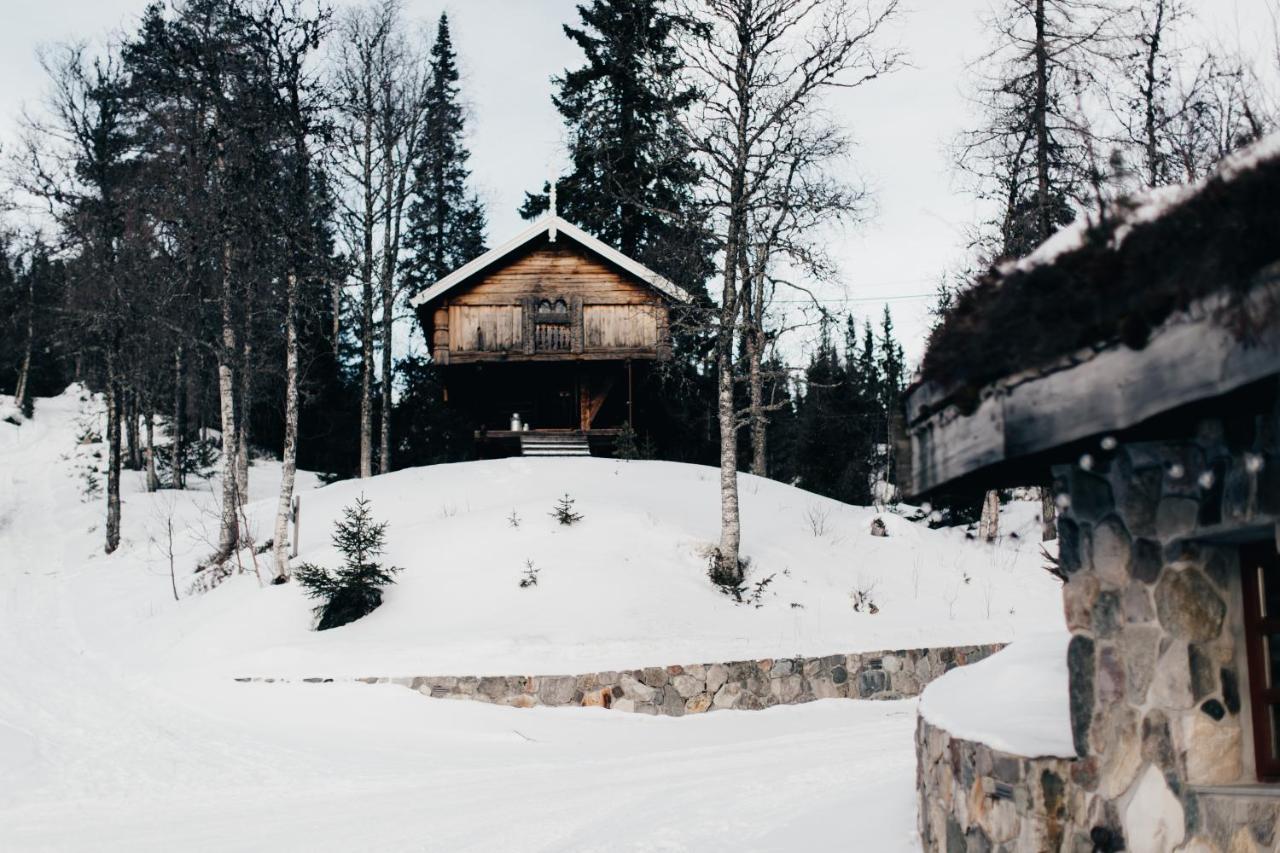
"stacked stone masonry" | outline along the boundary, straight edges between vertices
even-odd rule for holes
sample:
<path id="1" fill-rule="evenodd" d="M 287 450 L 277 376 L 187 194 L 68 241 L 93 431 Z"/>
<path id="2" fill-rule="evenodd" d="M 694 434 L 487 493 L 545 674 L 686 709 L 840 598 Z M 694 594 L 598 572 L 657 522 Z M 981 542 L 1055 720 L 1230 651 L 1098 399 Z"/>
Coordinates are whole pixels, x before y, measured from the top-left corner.
<path id="1" fill-rule="evenodd" d="M 1187 851 L 1228 853 L 1280 849 L 1280 797 L 1273 786 L 1257 786 L 1251 731 L 1238 552 L 1228 533 L 1252 535 L 1274 531 L 1280 508 L 1280 412 L 1269 410 L 1231 419 L 1201 421 L 1193 437 L 1178 442 L 1124 443 L 1089 454 L 1075 465 L 1054 469 L 1058 489 L 1070 502 L 1059 523 L 1066 620 L 1072 636 L 1068 650 L 1069 701 L 1076 760 L 1021 758 L 955 739 L 922 723 L 918 734 L 921 828 L 926 850 L 966 851 Z"/>
<path id="2" fill-rule="evenodd" d="M 1001 649 L 1000 645 L 972 646 L 873 652 L 812 657 L 781 658 L 597 672 L 579 675 L 524 676 L 462 676 L 374 677 L 355 679 L 364 683 L 398 683 L 433 698 L 471 700 L 517 707 L 591 706 L 652 715 L 680 716 L 724 709 L 756 710 L 778 705 L 798 704 L 826 698 L 895 699 L 918 695 L 925 685 L 953 668 L 980 660 Z M 240 681 L 272 681 L 277 679 L 245 678 Z M 315 678 L 302 680 L 320 682 L 334 679 Z"/>

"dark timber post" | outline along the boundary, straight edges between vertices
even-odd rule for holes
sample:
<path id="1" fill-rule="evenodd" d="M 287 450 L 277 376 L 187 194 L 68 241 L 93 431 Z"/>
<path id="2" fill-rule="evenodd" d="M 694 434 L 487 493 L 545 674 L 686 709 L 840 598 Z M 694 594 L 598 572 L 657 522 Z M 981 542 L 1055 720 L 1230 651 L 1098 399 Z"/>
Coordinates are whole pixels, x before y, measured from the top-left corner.
<path id="1" fill-rule="evenodd" d="M 626 363 L 627 371 L 627 421 L 628 425 L 634 428 L 633 417 L 633 380 L 632 363 L 631 359 L 627 359 Z"/>

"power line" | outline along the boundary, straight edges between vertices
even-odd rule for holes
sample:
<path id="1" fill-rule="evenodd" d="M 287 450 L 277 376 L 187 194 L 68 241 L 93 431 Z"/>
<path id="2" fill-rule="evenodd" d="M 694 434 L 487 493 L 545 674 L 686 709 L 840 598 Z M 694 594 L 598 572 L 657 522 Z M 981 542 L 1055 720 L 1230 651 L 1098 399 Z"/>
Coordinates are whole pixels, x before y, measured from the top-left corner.
<path id="1" fill-rule="evenodd" d="M 877 303 L 901 301 L 936 297 L 937 293 L 921 293 L 917 294 L 910 294 L 879 297 L 854 297 L 832 298 L 798 299 L 773 299 L 772 304 L 811 304 L 815 302 L 823 304 L 834 303 L 846 304 L 863 303 Z"/>

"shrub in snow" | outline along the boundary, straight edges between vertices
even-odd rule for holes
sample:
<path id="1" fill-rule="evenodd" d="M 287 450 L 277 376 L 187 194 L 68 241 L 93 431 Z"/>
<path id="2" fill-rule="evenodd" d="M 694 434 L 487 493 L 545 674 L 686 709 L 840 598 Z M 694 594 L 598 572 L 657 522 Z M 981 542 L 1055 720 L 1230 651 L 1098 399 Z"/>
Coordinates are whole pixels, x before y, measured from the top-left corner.
<path id="1" fill-rule="evenodd" d="M 526 588 L 538 585 L 538 574 L 540 570 L 535 567 L 532 560 L 526 559 L 525 564 L 525 570 L 519 583 L 520 588 Z"/>
<path id="2" fill-rule="evenodd" d="M 817 504 L 812 504 L 803 511 L 807 527 L 814 537 L 821 537 L 827 534 L 830 509 Z"/>
<path id="3" fill-rule="evenodd" d="M 877 584 L 873 581 L 869 582 L 859 577 L 859 584 L 850 594 L 853 611 L 858 612 L 864 612 L 874 616 L 880 611 L 874 600 L 874 596 Z"/>
<path id="4" fill-rule="evenodd" d="M 625 460 L 635 460 L 641 458 L 637 442 L 637 435 L 629 422 L 624 422 L 615 441 L 614 452 L 615 458 Z"/>
<path id="5" fill-rule="evenodd" d="M 364 616 L 376 609 L 382 602 L 382 587 L 395 582 L 392 575 L 402 570 L 396 567 L 384 567 L 376 560 L 384 551 L 386 523 L 373 523 L 370 512 L 370 502 L 362 495 L 353 506 L 344 508 L 344 517 L 336 526 L 332 539 L 334 545 L 344 558 L 344 565 L 335 571 L 307 563 L 296 569 L 295 576 L 310 597 L 322 600 L 315 610 L 318 619 L 316 629 L 325 630 L 347 624 Z"/>
<path id="6" fill-rule="evenodd" d="M 507 520 L 510 527 L 515 528 L 519 528 L 521 520 L 517 512 L 513 509 Z"/>
<path id="7" fill-rule="evenodd" d="M 158 474 L 162 480 L 171 484 L 181 482 L 189 475 L 208 480 L 213 475 L 221 455 L 220 440 L 214 438 L 193 436 L 181 444 L 179 464 L 181 477 L 176 479 L 172 470 L 172 442 L 157 443 L 155 450 L 155 461 Z"/>
<path id="8" fill-rule="evenodd" d="M 770 575 L 751 585 L 747 585 L 743 579 L 751 562 L 746 558 L 739 561 L 740 577 L 726 575 L 721 568 L 717 548 L 709 557 L 710 562 L 708 575 L 712 582 L 724 593 L 734 599 L 736 603 L 750 605 L 758 609 L 763 606 L 762 600 L 767 589 L 777 575 Z"/>
<path id="9" fill-rule="evenodd" d="M 882 519 L 878 517 L 872 521 L 870 528 L 870 535 L 877 537 L 888 537 L 887 527 Z"/>
<path id="10" fill-rule="evenodd" d="M 562 525 L 572 525 L 578 521 L 582 520 L 583 516 L 575 512 L 573 508 L 575 501 L 566 493 L 557 503 L 556 507 L 550 514 Z"/>

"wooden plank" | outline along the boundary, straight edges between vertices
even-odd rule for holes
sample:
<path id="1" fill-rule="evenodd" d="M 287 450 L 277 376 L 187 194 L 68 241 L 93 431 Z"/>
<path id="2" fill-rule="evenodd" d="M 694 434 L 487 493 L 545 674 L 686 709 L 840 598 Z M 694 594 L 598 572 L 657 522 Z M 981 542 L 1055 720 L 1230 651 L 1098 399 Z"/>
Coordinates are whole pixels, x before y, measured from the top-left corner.
<path id="1" fill-rule="evenodd" d="M 659 331 L 658 312 L 647 306 L 630 305 L 624 306 L 588 304 L 582 309 L 586 349 L 649 347 L 657 349 L 659 343 Z"/>
<path id="2" fill-rule="evenodd" d="M 450 364 L 555 362 L 594 361 L 621 361 L 626 359 L 645 360 L 656 360 L 659 356 L 655 348 L 633 348 L 612 350 L 587 350 L 582 353 L 537 353 L 527 354 L 523 352 L 451 352 L 449 356 Z"/>
<path id="3" fill-rule="evenodd" d="M 517 305 L 495 306 L 471 306 L 454 304 L 449 307 L 449 349 L 455 353 L 468 352 L 504 352 L 523 347 L 523 308 Z"/>
<path id="4" fill-rule="evenodd" d="M 1008 459 L 1024 458 L 1094 436 L 1125 429 L 1183 405 L 1217 397 L 1266 377 L 1280 374 L 1280 336 L 1242 342 L 1216 319 L 1219 303 L 1208 299 L 1186 314 L 1170 321 L 1139 351 L 1117 344 L 1079 363 L 1004 387 L 994 386 L 975 412 L 963 417 L 951 406 L 912 426 L 913 493 L 920 493 Z M 917 397 L 911 396 L 912 411 L 917 411 Z"/>

